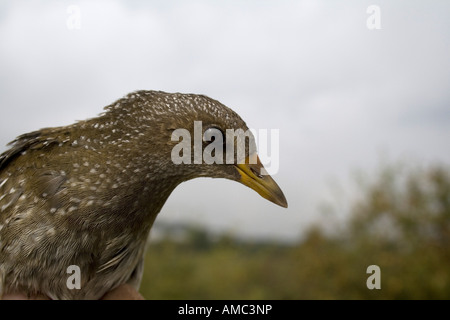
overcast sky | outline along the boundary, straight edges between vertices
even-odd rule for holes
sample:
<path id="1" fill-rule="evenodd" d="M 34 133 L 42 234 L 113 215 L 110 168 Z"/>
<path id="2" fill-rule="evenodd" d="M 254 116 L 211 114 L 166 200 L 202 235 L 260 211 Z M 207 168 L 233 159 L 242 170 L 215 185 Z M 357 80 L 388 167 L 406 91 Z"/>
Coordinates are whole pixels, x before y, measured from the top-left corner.
<path id="1" fill-rule="evenodd" d="M 199 179 L 182 184 L 174 192 L 160 214 L 158 222 L 192 222 L 219 231 L 226 230 L 242 236 L 296 239 L 311 222 L 324 219 L 319 210 L 320 204 L 332 194 L 337 185 L 342 185 L 347 195 L 352 193 L 346 186 L 354 169 L 372 174 L 381 161 L 408 161 L 415 164 L 450 163 L 450 2 L 446 1 L 193 1 L 1 1 L 0 8 L 0 151 L 6 150 L 6 144 L 20 134 L 44 127 L 64 125 L 100 114 L 104 106 L 132 91 L 144 89 L 207 94 L 235 110 L 254 129 L 280 129 L 280 169 L 274 177 L 284 191 L 289 204 L 289 210 L 279 208 L 258 196 L 254 191 L 226 180 Z M 370 5 L 378 5 L 381 29 L 368 29 L 367 22 L 373 13 L 366 13 Z"/>

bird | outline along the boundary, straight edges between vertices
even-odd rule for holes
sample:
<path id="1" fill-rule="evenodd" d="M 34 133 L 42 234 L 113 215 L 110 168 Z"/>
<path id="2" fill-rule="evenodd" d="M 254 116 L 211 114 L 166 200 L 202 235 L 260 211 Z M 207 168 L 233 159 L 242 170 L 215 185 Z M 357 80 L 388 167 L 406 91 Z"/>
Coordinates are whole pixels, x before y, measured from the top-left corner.
<path id="1" fill-rule="evenodd" d="M 121 285 L 127 284 L 138 290 L 143 274 L 143 264 L 150 230 L 158 214 L 174 189 L 181 183 L 199 177 L 224 178 L 238 182 L 251 188 L 276 205 L 287 208 L 287 201 L 281 189 L 264 168 L 255 151 L 247 145 L 241 150 L 236 145 L 238 139 L 227 141 L 225 132 L 230 129 L 248 131 L 247 125 L 233 110 L 206 95 L 145 90 L 138 90 L 130 93 L 108 105 L 98 116 L 66 126 L 46 128 L 21 135 L 9 144 L 10 148 L 0 155 L 0 296 L 13 292 L 24 292 L 30 295 L 43 295 L 54 300 L 84 299 L 95 300 Z M 181 141 L 173 134 L 180 128 L 194 136 L 195 124 L 200 122 L 205 134 L 214 129 L 216 134 L 210 143 L 216 142 L 217 133 L 222 134 L 224 149 L 234 151 L 232 162 L 173 162 L 174 148 Z M 80 274 L 80 287 L 68 287 L 68 266 L 78 266 Z M 242 151 L 246 161 L 237 162 L 237 152 Z M 209 144 L 203 138 L 200 147 L 203 152 Z M 194 159 L 195 153 L 184 159 Z M 223 195 L 224 203 L 228 195 Z M 236 148 L 228 148 L 230 144 Z"/>

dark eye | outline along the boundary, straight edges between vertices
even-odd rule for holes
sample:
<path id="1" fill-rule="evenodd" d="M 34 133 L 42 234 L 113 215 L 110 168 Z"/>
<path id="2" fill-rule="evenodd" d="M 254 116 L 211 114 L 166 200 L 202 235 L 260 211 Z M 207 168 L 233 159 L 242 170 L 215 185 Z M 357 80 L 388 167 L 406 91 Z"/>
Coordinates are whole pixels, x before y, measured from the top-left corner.
<path id="1" fill-rule="evenodd" d="M 222 130 L 216 127 L 210 127 L 206 129 L 203 136 L 203 140 L 207 142 L 211 142 L 216 140 L 217 139 L 221 139 L 223 144 L 224 142 L 225 144 L 225 136 Z"/>

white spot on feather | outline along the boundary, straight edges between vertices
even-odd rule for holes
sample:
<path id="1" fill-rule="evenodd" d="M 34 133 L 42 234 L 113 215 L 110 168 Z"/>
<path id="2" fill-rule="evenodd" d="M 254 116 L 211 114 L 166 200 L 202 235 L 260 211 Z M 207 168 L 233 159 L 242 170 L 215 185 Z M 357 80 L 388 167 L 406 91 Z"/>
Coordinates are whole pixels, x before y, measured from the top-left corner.
<path id="1" fill-rule="evenodd" d="M 0 184 L 0 189 L 8 180 L 8 178 L 7 178 L 3 180 Z"/>

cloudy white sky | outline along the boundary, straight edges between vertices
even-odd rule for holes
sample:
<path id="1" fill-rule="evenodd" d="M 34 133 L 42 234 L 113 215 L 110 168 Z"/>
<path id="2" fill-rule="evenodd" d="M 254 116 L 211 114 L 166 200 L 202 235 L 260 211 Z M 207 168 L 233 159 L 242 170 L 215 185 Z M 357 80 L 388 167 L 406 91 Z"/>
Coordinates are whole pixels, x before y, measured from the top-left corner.
<path id="1" fill-rule="evenodd" d="M 320 204 L 331 196 L 338 185 L 351 198 L 351 190 L 346 187 L 352 171 L 356 169 L 371 174 L 381 161 L 409 161 L 419 165 L 450 162 L 450 3 L 446 1 L 233 1 L 47 1 L 1 1 L 0 9 L 0 151 L 6 150 L 6 143 L 22 133 L 45 127 L 63 125 L 97 115 L 105 106 L 129 92 L 141 89 L 201 93 L 219 100 L 239 113 L 249 126 L 256 129 L 280 129 L 280 170 L 274 177 L 284 191 L 289 203 L 289 210 L 279 208 L 259 197 L 254 191 L 226 180 L 199 179 L 182 184 L 174 192 L 160 214 L 158 222 L 192 222 L 219 231 L 229 231 L 242 236 L 296 239 L 311 222 L 324 219 L 319 210 Z M 371 5 L 379 6 L 381 29 L 369 30 L 367 9 Z M 79 10 L 79 29 L 74 25 Z"/>

